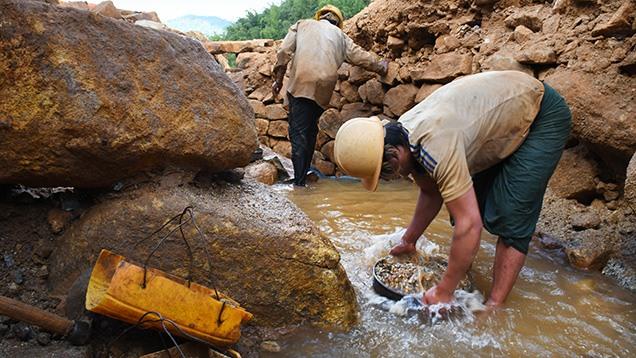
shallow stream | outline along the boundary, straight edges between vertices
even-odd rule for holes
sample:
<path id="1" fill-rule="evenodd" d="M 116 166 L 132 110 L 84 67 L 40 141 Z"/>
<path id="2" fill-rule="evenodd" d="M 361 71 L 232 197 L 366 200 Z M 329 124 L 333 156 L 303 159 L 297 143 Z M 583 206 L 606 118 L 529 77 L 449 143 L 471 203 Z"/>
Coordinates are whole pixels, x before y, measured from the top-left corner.
<path id="1" fill-rule="evenodd" d="M 279 341 L 283 351 L 272 356 L 281 357 L 389 357 L 420 356 L 618 356 L 627 357 L 636 355 L 636 296 L 622 289 L 598 273 L 579 270 L 569 267 L 560 251 L 548 251 L 533 243 L 524 268 L 505 306 L 494 312 L 477 314 L 431 324 L 416 314 L 404 316 L 390 312 L 371 288 L 371 270 L 374 260 L 388 254 L 388 239 L 408 225 L 416 202 L 418 188 L 406 182 L 382 183 L 377 193 L 365 192 L 357 182 L 323 180 L 306 189 L 290 190 L 288 186 L 275 187 L 300 207 L 332 241 L 341 254 L 341 262 L 354 286 L 360 308 L 360 322 L 351 332 L 338 333 L 304 329 Z M 472 268 L 478 290 L 486 295 L 490 286 L 492 265 L 496 242 L 493 236 L 483 233 L 479 254 Z M 442 211 L 425 233 L 426 238 L 439 246 L 442 252 L 447 252 L 452 233 L 447 214 Z"/>

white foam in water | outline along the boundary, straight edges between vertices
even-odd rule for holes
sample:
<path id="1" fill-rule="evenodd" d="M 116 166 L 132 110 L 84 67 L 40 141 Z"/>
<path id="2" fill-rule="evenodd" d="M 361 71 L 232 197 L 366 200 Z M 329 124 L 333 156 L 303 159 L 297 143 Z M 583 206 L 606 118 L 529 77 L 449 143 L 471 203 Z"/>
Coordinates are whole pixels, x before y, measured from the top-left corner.
<path id="1" fill-rule="evenodd" d="M 456 290 L 454 293 L 454 300 L 448 304 L 442 304 L 426 305 L 422 304 L 422 299 L 423 293 L 408 295 L 396 302 L 371 292 L 367 300 L 369 304 L 380 307 L 382 309 L 399 316 L 409 316 L 420 311 L 425 311 L 431 323 L 435 323 L 445 316 L 439 311 L 451 311 L 457 313 L 457 316 L 465 317 L 471 320 L 474 316 L 474 312 L 484 311 L 486 307 L 483 303 L 484 299 L 483 295 L 478 291 L 469 292 L 462 290 Z M 393 233 L 375 236 L 373 239 L 374 244 L 364 250 L 365 261 L 368 266 L 372 266 L 379 259 L 389 254 L 390 249 L 399 243 L 406 229 L 401 229 Z M 423 236 L 417 241 L 416 248 L 426 255 L 431 255 L 439 251 L 439 246 L 429 241 Z"/>
<path id="2" fill-rule="evenodd" d="M 370 267 L 379 259 L 389 254 L 390 249 L 394 246 L 400 243 L 402 237 L 407 229 L 401 229 L 391 234 L 379 235 L 373 237 L 374 244 L 364 250 L 365 261 Z M 416 249 L 428 256 L 435 253 L 440 249 L 438 245 L 429 241 L 423 234 L 416 244 Z"/>

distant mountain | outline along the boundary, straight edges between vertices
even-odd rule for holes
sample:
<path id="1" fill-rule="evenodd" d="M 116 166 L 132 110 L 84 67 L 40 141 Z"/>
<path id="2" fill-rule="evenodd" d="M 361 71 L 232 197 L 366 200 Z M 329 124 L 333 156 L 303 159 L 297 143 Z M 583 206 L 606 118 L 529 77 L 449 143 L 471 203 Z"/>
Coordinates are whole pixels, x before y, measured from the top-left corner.
<path id="1" fill-rule="evenodd" d="M 199 31 L 206 35 L 221 34 L 226 28 L 233 23 L 221 18 L 213 16 L 205 16 L 187 15 L 170 20 L 166 22 L 169 27 L 185 32 L 190 31 Z"/>

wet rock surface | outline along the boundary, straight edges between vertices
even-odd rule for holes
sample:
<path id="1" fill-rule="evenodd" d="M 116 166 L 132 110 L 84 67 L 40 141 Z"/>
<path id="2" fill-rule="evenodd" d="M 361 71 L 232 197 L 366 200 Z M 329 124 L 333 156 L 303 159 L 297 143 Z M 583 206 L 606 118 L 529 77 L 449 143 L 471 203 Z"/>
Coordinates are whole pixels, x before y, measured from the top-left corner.
<path id="1" fill-rule="evenodd" d="M 323 237 L 310 220 L 291 203 L 257 183 L 231 184 L 211 181 L 207 176 L 201 176 L 193 183 L 182 183 L 176 186 L 142 185 L 138 189 L 110 196 L 104 202 L 93 207 L 60 236 L 50 262 L 50 287 L 55 291 L 65 291 L 81 273 L 92 266 L 100 250 L 105 248 L 124 255 L 138 262 L 144 260 L 149 250 L 148 244 L 134 245 L 187 206 L 193 206 L 197 222 L 210 241 L 206 244 L 212 255 L 213 280 L 209 278 L 201 240 L 195 239 L 193 228 L 188 228 L 187 235 L 194 250 L 194 281 L 209 285 L 214 284 L 239 302 L 254 315 L 254 325 L 277 327 L 305 322 L 319 326 L 347 328 L 355 322 L 357 306 L 353 289 L 339 262 L 339 255 L 329 240 Z M 178 240 L 169 240 L 149 263 L 153 266 L 184 277 L 188 258 L 185 248 Z"/>
<path id="2" fill-rule="evenodd" d="M 0 141 L 4 144 L 0 150 L 0 183 L 21 183 L 33 186 L 60 186 L 91 187 L 110 186 L 118 180 L 145 170 L 170 166 L 221 171 L 247 164 L 252 151 L 256 146 L 256 133 L 252 111 L 244 96 L 198 42 L 169 32 L 149 30 L 118 20 L 70 8 L 62 8 L 39 2 L 6 0 L 0 4 L 0 18 L 3 24 L 0 30 L 0 66 L 3 70 L 0 91 Z"/>

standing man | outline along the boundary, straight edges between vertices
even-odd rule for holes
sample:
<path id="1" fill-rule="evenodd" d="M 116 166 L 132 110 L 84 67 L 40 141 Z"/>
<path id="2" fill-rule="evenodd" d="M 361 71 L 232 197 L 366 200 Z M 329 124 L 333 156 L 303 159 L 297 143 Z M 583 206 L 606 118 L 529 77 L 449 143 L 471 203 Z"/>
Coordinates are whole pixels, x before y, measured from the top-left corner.
<path id="1" fill-rule="evenodd" d="M 379 61 L 376 57 L 355 44 L 342 30 L 344 19 L 339 9 L 328 4 L 316 13 L 315 19 L 301 20 L 291 26 L 277 54 L 277 61 L 274 68 L 275 81 L 273 85 L 273 93 L 275 98 L 281 89 L 288 62 L 292 61 L 287 97 L 289 108 L 289 132 L 292 148 L 292 159 L 294 170 L 294 186 L 305 186 L 306 175 L 311 163 L 318 131 L 318 119 L 329 104 L 338 77 L 337 72 L 344 61 L 380 74 L 386 74 L 388 63 L 384 61 Z"/>
<path id="2" fill-rule="evenodd" d="M 454 230 L 447 269 L 439 283 L 424 294 L 425 303 L 451 302 L 457 284 L 470 267 L 479 248 L 482 226 L 498 238 L 493 269 L 493 282 L 487 304 L 493 306 L 502 304 L 511 290 L 524 263 L 531 238 L 535 230 L 547 184 L 559 160 L 570 132 L 571 113 L 563 98 L 553 89 L 529 75 L 515 71 L 495 71 L 466 76 L 443 86 L 401 117 L 397 123 L 382 124 L 376 117 L 351 119 L 342 125 L 336 137 L 334 153 L 337 164 L 348 174 L 362 178 L 363 184 L 368 190 L 375 190 L 380 177 L 390 177 L 396 174 L 412 177 L 420 188 L 414 216 L 399 244 L 391 250 L 391 254 L 398 255 L 415 252 L 415 243 L 445 204 L 454 222 Z"/>

